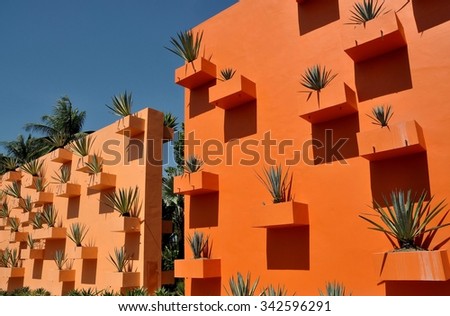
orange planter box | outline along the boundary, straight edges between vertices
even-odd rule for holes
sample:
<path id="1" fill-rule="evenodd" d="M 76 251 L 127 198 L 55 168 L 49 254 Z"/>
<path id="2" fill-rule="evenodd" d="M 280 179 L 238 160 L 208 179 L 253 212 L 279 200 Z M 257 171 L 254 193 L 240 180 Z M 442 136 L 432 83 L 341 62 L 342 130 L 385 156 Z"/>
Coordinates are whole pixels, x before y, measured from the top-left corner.
<path id="1" fill-rule="evenodd" d="M 193 89 L 202 86 L 211 81 L 216 79 L 216 65 L 202 57 L 199 57 L 194 61 L 176 69 L 175 74 L 175 83 L 189 89 Z"/>
<path id="2" fill-rule="evenodd" d="M 216 85 L 209 88 L 209 102 L 214 105 L 223 109 L 227 110 L 249 102 L 256 99 L 256 86 L 254 82 L 247 78 L 241 75 L 235 75 L 230 79 L 222 82 L 218 82 Z"/>
<path id="3" fill-rule="evenodd" d="M 108 276 L 109 283 L 112 288 L 120 288 L 135 287 L 139 287 L 140 285 L 140 272 L 112 272 L 114 273 L 109 273 Z"/>
<path id="4" fill-rule="evenodd" d="M 311 95 L 302 92 L 300 98 L 300 107 L 299 116 L 311 123 L 315 124 L 340 118 L 358 112 L 356 97 L 356 93 L 344 82 L 334 82 L 319 92 L 319 99 L 317 96 L 317 92 L 312 92 Z"/>
<path id="5" fill-rule="evenodd" d="M 49 204 L 53 203 L 53 193 L 51 192 L 36 192 L 32 198 L 32 203 L 34 203 L 36 207 L 37 206 L 43 205 L 45 204 Z"/>
<path id="6" fill-rule="evenodd" d="M 89 173 L 90 171 L 86 164 L 87 163 L 92 163 L 94 158 L 94 155 L 86 155 L 88 156 L 80 157 L 78 158 L 76 166 L 76 171 L 85 173 Z M 99 160 L 103 159 L 101 157 L 97 157 L 98 161 Z"/>
<path id="7" fill-rule="evenodd" d="M 119 232 L 132 233 L 140 232 L 140 228 L 141 224 L 140 219 L 136 217 L 127 217 L 119 216 L 121 217 L 116 217 L 112 219 L 110 223 L 111 231 Z"/>
<path id="8" fill-rule="evenodd" d="M 72 270 L 56 270 L 52 271 L 50 278 L 53 282 L 75 282 L 76 270 L 70 269 Z"/>
<path id="9" fill-rule="evenodd" d="M 35 229 L 32 233 L 33 239 L 65 239 L 66 237 L 66 228 L 64 227 L 51 227 L 47 228 Z"/>
<path id="10" fill-rule="evenodd" d="M 174 131 L 174 129 L 166 126 L 164 126 L 163 129 L 163 141 L 166 142 L 167 142 L 173 139 Z"/>
<path id="11" fill-rule="evenodd" d="M 0 278 L 17 278 L 24 277 L 25 273 L 25 268 L 21 267 L 5 268 L 7 267 L 0 267 Z"/>
<path id="12" fill-rule="evenodd" d="M 201 259 L 192 259 L 176 260 L 174 261 L 175 273 L 175 277 L 182 278 L 213 278 L 221 276 L 221 259 L 209 259 L 203 258 Z"/>
<path id="13" fill-rule="evenodd" d="M 425 141 L 421 126 L 415 121 L 408 121 L 390 125 L 388 129 L 387 127 L 357 133 L 357 139 L 360 156 L 372 161 L 375 160 L 387 159 L 399 156 L 411 154 L 426 151 Z"/>
<path id="14" fill-rule="evenodd" d="M 8 171 L 10 172 L 6 172 L 2 177 L 2 181 L 12 182 L 17 181 L 21 181 L 22 175 L 20 171 Z"/>
<path id="15" fill-rule="evenodd" d="M 79 184 L 69 183 L 66 183 L 62 184 L 58 184 L 55 188 L 55 193 L 57 197 L 62 197 L 69 198 L 76 197 L 81 195 L 81 187 Z"/>
<path id="16" fill-rule="evenodd" d="M 44 255 L 44 249 L 31 249 L 27 248 L 21 250 L 20 257 L 22 259 L 43 259 Z"/>
<path id="17" fill-rule="evenodd" d="M 138 135 L 144 132 L 145 130 L 145 120 L 136 116 L 132 115 L 128 115 L 128 116 L 122 118 L 117 121 L 117 128 L 116 133 L 125 135 L 131 137 Z"/>
<path id="18" fill-rule="evenodd" d="M 390 252 L 374 254 L 374 260 L 377 272 L 381 280 L 386 281 L 445 281 L 450 279 L 450 257 L 447 250 L 439 250 L 435 251 L 430 251 Z"/>
<path id="19" fill-rule="evenodd" d="M 98 247 L 70 247 L 68 251 L 68 258 L 73 259 L 97 259 L 98 251 Z"/>
<path id="20" fill-rule="evenodd" d="M 28 237 L 28 233 L 26 232 L 12 232 L 10 236 L 10 242 L 26 242 Z"/>
<path id="21" fill-rule="evenodd" d="M 50 153 L 50 160 L 53 162 L 59 163 L 63 163 L 70 162 L 72 159 L 73 154 L 71 151 L 64 148 L 58 148 Z"/>
<path id="22" fill-rule="evenodd" d="M 212 192 L 215 192 L 219 190 L 219 180 L 218 175 L 213 173 L 202 171 L 192 173 L 174 177 L 174 193 L 178 194 L 193 195 L 204 194 Z"/>
<path id="23" fill-rule="evenodd" d="M 254 213 L 252 226 L 258 228 L 277 228 L 299 226 L 305 226 L 309 225 L 308 204 L 290 201 L 289 202 L 270 204 L 259 207 Z"/>
<path id="24" fill-rule="evenodd" d="M 22 179 L 22 186 L 26 188 L 36 189 L 36 181 L 40 178 L 37 176 L 32 176 L 28 174 L 25 174 Z"/>
<path id="25" fill-rule="evenodd" d="M 10 205 L 11 209 L 22 209 L 23 203 L 23 199 L 21 198 L 13 198 L 11 201 Z"/>
<path id="26" fill-rule="evenodd" d="M 107 189 L 114 188 L 116 184 L 116 175 L 102 172 L 96 174 L 92 174 L 89 176 L 88 189 L 101 191 Z"/>
<path id="27" fill-rule="evenodd" d="M 174 272 L 174 270 L 171 270 L 167 271 L 162 271 L 161 274 L 161 285 L 170 285 L 175 283 Z"/>
<path id="28" fill-rule="evenodd" d="M 36 212 L 22 212 L 18 214 L 17 217 L 19 219 L 20 223 L 29 223 L 29 222 L 33 221 L 34 218 L 36 214 Z"/>
<path id="29" fill-rule="evenodd" d="M 360 25 L 355 26 L 343 25 L 342 28 L 342 44 L 346 53 L 356 62 L 363 61 L 374 57 L 379 56 L 402 47 L 406 46 L 406 41 L 402 24 L 393 10 L 381 16 Z"/>

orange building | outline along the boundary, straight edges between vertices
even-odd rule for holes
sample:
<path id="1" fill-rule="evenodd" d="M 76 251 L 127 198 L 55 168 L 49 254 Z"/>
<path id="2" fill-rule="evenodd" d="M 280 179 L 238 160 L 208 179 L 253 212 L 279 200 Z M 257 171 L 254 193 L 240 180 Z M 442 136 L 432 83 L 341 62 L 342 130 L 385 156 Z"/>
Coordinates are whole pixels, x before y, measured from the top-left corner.
<path id="1" fill-rule="evenodd" d="M 450 295 L 449 244 L 440 245 L 441 252 L 409 252 L 398 258 L 389 255 L 384 261 L 373 255 L 393 250 L 392 246 L 382 233 L 367 229 L 370 225 L 357 215 L 372 213 L 371 202 L 396 189 L 421 193 L 424 189 L 434 197 L 432 205 L 450 196 L 450 130 L 450 92 L 448 85 L 450 70 L 450 3 L 446 1 L 391 0 L 384 3 L 385 10 L 381 16 L 363 25 L 349 24 L 354 0 L 241 0 L 231 7 L 194 28 L 194 33 L 203 32 L 202 57 L 175 70 L 175 82 L 185 87 L 186 156 L 196 155 L 205 161 L 202 171 L 177 178 L 174 187 L 176 193 L 185 194 L 185 234 L 192 236 L 196 230 L 209 237 L 209 259 L 194 260 L 186 242 L 186 258 L 175 262 L 175 276 L 186 277 L 186 295 L 225 295 L 230 277 L 251 272 L 252 279 L 260 278 L 258 289 L 271 284 L 285 286 L 289 294 L 317 295 L 327 281 L 340 281 L 355 295 Z M 271 197 L 256 175 L 272 165 L 281 165 L 293 175 L 292 190 L 295 201 L 272 206 Z M 320 65 L 338 75 L 319 93 L 308 94 L 300 82 L 305 70 L 314 65 Z M 377 105 L 391 105 L 394 113 L 387 129 L 373 125 L 368 116 Z M 450 236 L 450 227 L 438 230 L 430 249 L 434 249 Z M 237 71 L 231 80 L 218 81 L 220 71 L 229 67 Z"/>
<path id="2" fill-rule="evenodd" d="M 0 234 L 0 250 L 16 252 L 21 262 L 17 267 L 0 267 L 0 288 L 7 291 L 26 286 L 32 289 L 43 288 L 55 295 L 65 294 L 72 289 L 93 288 L 100 290 L 122 291 L 132 287 L 145 287 L 153 291 L 161 286 L 161 193 L 163 125 L 163 113 L 152 109 L 144 109 L 132 116 L 126 117 L 88 136 L 92 143 L 87 156 L 82 157 L 67 149 L 58 149 L 38 159 L 43 165 L 38 177 L 33 177 L 22 169 L 3 174 L 1 188 L 6 191 L 18 184 L 20 191 L 20 199 L 10 195 L 5 197 L 6 206 L 11 212 L 9 218 L 17 221 L 19 228 L 14 232 L 8 219 L 2 218 Z M 126 193 L 137 192 L 137 198 L 131 210 L 136 213 L 122 217 L 111 205 L 107 197 L 121 190 Z M 85 227 L 85 239 L 78 248 L 71 238 L 77 224 L 78 228 Z M 125 258 L 130 259 L 120 273 L 111 260 L 119 261 L 115 255 L 116 249 L 119 253 L 123 248 Z M 38 214 L 51 214 L 56 223 L 41 218 L 42 228 L 34 220 Z M 23 212 L 24 201 L 29 201 L 31 206 L 28 212 Z M 62 170 L 69 171 L 70 176 L 62 182 Z M 89 163 L 100 167 L 97 173 L 89 169 Z M 59 254 L 61 271 L 54 258 Z M 28 241 L 29 236 L 34 242 Z"/>

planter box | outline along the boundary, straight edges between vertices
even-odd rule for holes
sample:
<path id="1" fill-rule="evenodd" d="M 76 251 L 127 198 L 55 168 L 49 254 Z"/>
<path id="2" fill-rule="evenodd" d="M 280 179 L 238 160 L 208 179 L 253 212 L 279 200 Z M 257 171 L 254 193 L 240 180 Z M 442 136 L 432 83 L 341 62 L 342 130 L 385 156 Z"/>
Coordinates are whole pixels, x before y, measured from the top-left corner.
<path id="1" fill-rule="evenodd" d="M 21 250 L 20 257 L 22 259 L 43 259 L 44 257 L 44 249 L 31 249 L 27 248 Z"/>
<path id="2" fill-rule="evenodd" d="M 356 94 L 345 82 L 334 82 L 319 92 L 319 99 L 317 96 L 317 92 L 312 92 L 310 96 L 308 93 L 301 93 L 300 100 L 300 107 L 299 116 L 311 123 L 315 124 L 340 118 L 358 112 Z"/>
<path id="3" fill-rule="evenodd" d="M 300 226 L 305 226 L 309 225 L 308 204 L 291 201 L 288 202 L 264 205 L 260 206 L 254 213 L 252 226 L 258 228 L 278 228 Z"/>
<path id="4" fill-rule="evenodd" d="M 218 82 L 216 85 L 209 88 L 209 102 L 220 108 L 227 110 L 247 103 L 251 101 L 256 100 L 256 86 L 254 82 L 247 78 L 241 75 L 235 75 L 230 79 L 222 82 Z"/>
<path id="5" fill-rule="evenodd" d="M 379 56 L 402 47 L 406 46 L 406 42 L 403 27 L 394 11 L 392 11 L 365 23 L 354 27 L 347 25 L 342 25 L 342 43 L 345 51 L 355 62 L 359 62 Z"/>
<path id="6" fill-rule="evenodd" d="M 86 165 L 87 161 L 88 163 L 92 163 L 93 161 L 94 155 L 86 155 L 88 156 L 80 157 L 78 158 L 76 166 L 76 171 L 85 173 L 89 173 L 90 171 L 88 167 Z M 100 160 L 103 158 L 97 156 L 97 159 Z"/>
<path id="7" fill-rule="evenodd" d="M 161 274 L 161 285 L 171 285 L 175 283 L 174 272 L 174 270 L 171 270 L 167 271 L 162 271 Z"/>
<path id="8" fill-rule="evenodd" d="M 36 192 L 32 198 L 32 204 L 33 202 L 35 206 L 40 206 L 45 204 L 49 204 L 53 203 L 53 193 L 51 192 Z"/>
<path id="9" fill-rule="evenodd" d="M 37 240 L 40 239 L 65 239 L 66 237 L 66 228 L 64 227 L 48 227 L 50 228 L 45 228 L 37 229 L 33 230 L 32 233 L 33 239 Z"/>
<path id="10" fill-rule="evenodd" d="M 426 151 L 425 142 L 421 126 L 415 121 L 408 121 L 390 125 L 388 129 L 387 127 L 357 133 L 357 139 L 360 156 L 365 158 L 371 161 L 391 158 Z"/>
<path id="11" fill-rule="evenodd" d="M 206 84 L 207 83 L 216 79 L 216 65 L 202 57 L 200 57 L 190 63 L 186 64 L 175 71 L 175 83 L 189 89 L 197 88 Z"/>
<path id="12" fill-rule="evenodd" d="M 27 224 L 34 220 L 34 218 L 36 214 L 36 212 L 21 212 L 17 217 L 22 224 Z"/>
<path id="13" fill-rule="evenodd" d="M 0 279 L 3 278 L 20 278 L 24 277 L 25 273 L 25 268 L 21 267 L 5 268 L 7 267 L 0 267 Z"/>
<path id="14" fill-rule="evenodd" d="M 13 198 L 11 201 L 10 205 L 11 209 L 22 209 L 23 203 L 23 198 Z"/>
<path id="15" fill-rule="evenodd" d="M 26 232 L 12 232 L 10 236 L 10 242 L 14 243 L 15 242 L 26 242 L 28 237 L 28 233 Z"/>
<path id="16" fill-rule="evenodd" d="M 215 192 L 219 190 L 219 180 L 218 175 L 208 172 L 202 171 L 197 172 L 174 177 L 174 193 L 178 194 L 193 195 L 204 194 L 212 192 Z"/>
<path id="17" fill-rule="evenodd" d="M 118 120 L 116 133 L 125 135 L 131 137 L 138 135 L 144 132 L 145 130 L 145 120 L 136 116 L 132 115 L 129 115 L 125 117 Z"/>
<path id="18" fill-rule="evenodd" d="M 221 276 L 221 263 L 220 259 L 186 259 L 182 260 L 174 260 L 175 268 L 175 277 L 184 278 L 213 278 Z"/>
<path id="19" fill-rule="evenodd" d="M 140 272 L 114 272 L 108 274 L 108 284 L 113 288 L 119 288 L 136 287 L 140 287 Z"/>
<path id="20" fill-rule="evenodd" d="M 3 229 L 8 226 L 9 226 L 9 221 L 10 217 L 0 217 L 0 228 Z"/>
<path id="21" fill-rule="evenodd" d="M 173 232 L 173 222 L 170 220 L 162 220 L 162 234 L 172 234 Z"/>
<path id="22" fill-rule="evenodd" d="M 89 176 L 88 189 L 101 191 L 107 189 L 114 188 L 116 184 L 116 175 L 102 172 L 101 172 L 97 174 L 92 174 Z"/>
<path id="23" fill-rule="evenodd" d="M 174 130 L 175 129 L 164 126 L 163 129 L 163 142 L 167 142 L 173 139 L 174 131 Z"/>
<path id="24" fill-rule="evenodd" d="M 450 257 L 447 250 L 438 250 L 436 251 L 426 251 L 394 252 L 378 253 L 374 255 L 374 260 L 377 271 L 377 273 L 382 281 L 445 281 L 450 279 Z"/>
<path id="25" fill-rule="evenodd" d="M 20 171 L 8 171 L 10 172 L 6 172 L 2 177 L 2 181 L 13 182 L 17 182 L 21 181 L 22 175 Z"/>
<path id="26" fill-rule="evenodd" d="M 66 163 L 72 161 L 72 158 L 73 154 L 71 151 L 64 148 L 58 148 L 50 153 L 50 159 L 52 162 L 61 163 Z"/>
<path id="27" fill-rule="evenodd" d="M 35 189 L 36 187 L 36 181 L 40 178 L 37 176 L 32 176 L 28 174 L 25 174 L 22 179 L 22 186 L 26 188 Z"/>
<path id="28" fill-rule="evenodd" d="M 51 276 L 52 277 L 50 277 L 53 282 L 74 282 L 75 280 L 76 270 L 72 269 L 70 270 L 56 270 L 52 271 Z"/>
<path id="29" fill-rule="evenodd" d="M 57 197 L 63 197 L 68 198 L 77 197 L 81 195 L 81 187 L 79 184 L 69 183 L 66 183 L 62 184 L 58 184 L 55 189 L 55 193 Z"/>
<path id="30" fill-rule="evenodd" d="M 68 253 L 68 258 L 71 259 L 97 259 L 98 251 L 98 247 L 70 247 Z"/>
<path id="31" fill-rule="evenodd" d="M 111 231 L 120 232 L 131 233 L 135 233 L 140 232 L 140 228 L 141 224 L 140 219 L 136 217 L 125 217 L 119 216 L 121 217 L 116 217 L 112 219 L 109 225 L 110 225 Z"/>

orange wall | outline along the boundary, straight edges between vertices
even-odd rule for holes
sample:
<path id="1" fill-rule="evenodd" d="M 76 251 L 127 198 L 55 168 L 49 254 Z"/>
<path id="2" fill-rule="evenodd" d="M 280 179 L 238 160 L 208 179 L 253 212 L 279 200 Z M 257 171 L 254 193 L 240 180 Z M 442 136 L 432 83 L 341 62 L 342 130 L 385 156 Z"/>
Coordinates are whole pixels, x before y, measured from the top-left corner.
<path id="1" fill-rule="evenodd" d="M 57 267 L 53 260 L 55 251 L 59 249 L 67 251 L 75 244 L 68 238 L 54 241 L 46 240 L 44 260 L 23 259 L 23 267 L 25 267 L 25 278 L 0 280 L 0 288 L 12 289 L 18 286 L 28 286 L 33 289 L 43 287 L 55 295 L 62 294 L 73 288 L 88 288 L 120 290 L 121 285 L 113 282 L 111 273 L 115 269 L 108 259 L 109 255 L 114 253 L 114 248 L 124 246 L 128 254 L 133 256 L 133 270 L 140 272 L 140 286 L 148 287 L 151 292 L 160 286 L 161 254 L 161 186 L 162 170 L 161 165 L 151 163 L 151 157 L 161 162 L 162 153 L 163 113 L 150 109 L 144 109 L 135 114 L 145 121 L 143 132 L 131 138 L 115 133 L 123 125 L 122 119 L 90 135 L 95 139 L 90 153 L 100 155 L 104 160 L 103 172 L 116 175 L 116 189 L 139 186 L 140 217 L 141 221 L 140 233 L 111 232 L 112 221 L 119 219 L 119 214 L 100 201 L 105 201 L 105 194 L 114 190 L 100 191 L 87 190 L 90 175 L 76 171 L 78 156 L 73 155 L 72 161 L 67 163 L 71 168 L 71 183 L 81 184 L 81 196 L 77 198 L 54 197 L 53 204 L 57 210 L 63 227 L 69 228 L 72 223 L 78 222 L 84 224 L 89 228 L 85 243 L 93 242 L 98 248 L 97 260 L 75 260 L 73 267 L 76 271 L 76 283 L 50 282 L 49 277 Z M 51 162 L 51 153 L 43 156 L 46 182 L 52 182 L 46 191 L 55 192 L 56 186 L 52 177 L 62 164 Z M 9 230 L 0 231 L 0 249 L 8 248 L 26 248 L 26 243 L 9 243 Z M 22 196 L 35 193 L 33 189 L 22 188 Z M 20 230 L 33 233 L 30 225 Z M 2 189 L 9 183 L 3 181 Z M 13 215 L 22 210 L 13 210 Z M 12 198 L 8 197 L 8 201 L 12 202 Z"/>
<path id="2" fill-rule="evenodd" d="M 291 295 L 316 295 L 326 282 L 336 280 L 343 282 L 353 295 L 450 294 L 450 282 L 389 282 L 379 284 L 372 262 L 372 253 L 390 250 L 391 246 L 382 234 L 367 229 L 367 224 L 357 216 L 368 211 L 371 200 L 396 188 L 401 189 L 430 190 L 436 202 L 449 197 L 450 121 L 450 92 L 448 85 L 450 70 L 450 43 L 447 38 L 450 33 L 450 6 L 444 1 L 411 1 L 402 8 L 406 0 L 386 1 L 388 10 L 396 11 L 404 29 L 408 46 L 365 62 L 355 63 L 343 50 L 341 36 L 354 27 L 348 23 L 349 11 L 354 1 L 320 0 L 299 4 L 295 1 L 263 0 L 243 0 L 198 26 L 193 30 L 203 30 L 204 55 L 219 68 L 232 67 L 256 83 L 257 100 L 227 112 L 208 103 L 208 90 L 215 82 L 193 90 L 186 89 L 185 104 L 186 138 L 192 132 L 202 145 L 212 139 L 225 146 L 224 153 L 217 156 L 232 163 L 206 164 L 204 170 L 219 174 L 219 192 L 204 196 L 186 197 L 186 234 L 200 229 L 209 235 L 213 243 L 212 258 L 221 258 L 221 277 L 212 279 L 187 279 L 186 290 L 190 295 L 225 294 L 230 276 L 251 271 L 253 279 L 260 276 L 260 286 L 284 284 Z M 294 143 L 284 154 L 272 149 L 274 159 L 281 164 L 292 157 L 292 150 L 302 149 L 302 145 L 313 138 L 322 139 L 326 129 L 332 129 L 335 136 L 350 138 L 343 149 L 344 160 L 313 165 L 302 162 L 290 168 L 294 175 L 295 200 L 309 205 L 309 227 L 272 230 L 251 227 L 256 208 L 264 202 L 270 203 L 270 197 L 255 175 L 268 165 L 261 160 L 250 166 L 239 165 L 239 159 L 251 159 L 236 146 L 232 147 L 233 141 L 258 140 L 260 145 L 252 147 L 260 153 L 264 151 L 260 141 L 268 130 L 277 142 L 288 139 Z M 400 158 L 371 162 L 359 156 L 355 133 L 375 128 L 367 116 L 374 105 L 392 104 L 394 113 L 391 123 L 416 120 L 423 129 L 427 152 Z M 300 105 L 306 97 L 299 82 L 305 68 L 320 63 L 338 74 L 332 85 L 345 82 L 357 92 L 358 113 L 332 122 L 313 124 L 299 117 Z M 201 146 L 186 149 L 186 155 L 194 153 L 200 156 L 205 154 Z M 441 241 L 450 234 L 450 227 L 438 232 L 436 241 Z M 309 157 L 321 154 L 310 150 Z M 187 245 L 187 257 L 191 253 Z"/>

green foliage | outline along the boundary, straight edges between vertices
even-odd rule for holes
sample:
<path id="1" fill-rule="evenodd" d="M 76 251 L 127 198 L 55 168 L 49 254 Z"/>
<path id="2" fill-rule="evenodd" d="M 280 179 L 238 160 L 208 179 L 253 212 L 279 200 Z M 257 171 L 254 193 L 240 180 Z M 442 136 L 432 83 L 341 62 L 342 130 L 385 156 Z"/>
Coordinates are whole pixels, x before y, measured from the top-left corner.
<path id="1" fill-rule="evenodd" d="M 256 290 L 256 288 L 259 282 L 259 278 L 258 277 L 252 285 L 251 280 L 251 274 L 249 273 L 248 272 L 245 280 L 241 274 L 238 271 L 236 281 L 233 275 L 229 280 L 229 285 L 231 294 L 229 293 L 227 289 L 226 290 L 226 291 L 228 295 L 237 296 L 253 296 Z"/>
<path id="2" fill-rule="evenodd" d="M 35 245 L 35 242 L 33 238 L 31 233 L 29 233 L 27 237 L 27 244 L 30 249 L 34 249 Z"/>
<path id="3" fill-rule="evenodd" d="M 385 10 L 384 5 L 385 1 L 378 5 L 378 0 L 363 0 L 363 2 L 358 2 L 353 4 L 353 9 L 349 11 L 352 13 L 350 18 L 351 24 L 364 24 L 369 21 L 381 15 Z"/>
<path id="4" fill-rule="evenodd" d="M 114 265 L 118 273 L 119 272 L 126 272 L 129 267 L 129 265 L 131 261 L 131 256 L 128 255 L 125 250 L 124 246 L 120 247 L 122 248 L 115 248 L 114 251 L 114 255 L 113 257 L 110 253 L 109 258 L 110 262 Z"/>
<path id="5" fill-rule="evenodd" d="M 125 117 L 132 114 L 131 110 L 132 106 L 132 93 L 127 94 L 127 90 L 122 94 L 117 95 L 119 96 L 113 96 L 112 99 L 112 106 L 106 105 L 115 115 L 122 117 Z"/>
<path id="6" fill-rule="evenodd" d="M 36 159 L 28 162 L 21 166 L 21 169 L 25 172 L 34 177 L 41 177 L 42 175 L 42 171 L 44 163 L 44 161 L 42 160 Z"/>
<path id="7" fill-rule="evenodd" d="M 189 174 L 192 173 L 200 171 L 202 168 L 204 163 L 202 159 L 194 155 L 190 155 L 186 160 L 185 162 L 184 169 L 185 173 Z"/>
<path id="8" fill-rule="evenodd" d="M 184 122 L 182 122 L 181 125 L 181 130 L 178 131 L 178 135 L 174 141 L 173 140 L 174 148 L 174 158 L 178 168 L 182 169 L 185 163 L 184 162 L 184 143 L 185 131 Z"/>
<path id="9" fill-rule="evenodd" d="M 208 251 L 208 247 L 209 237 L 205 237 L 203 233 L 204 232 L 200 232 L 194 231 L 194 232 L 193 236 L 189 235 L 188 234 L 187 239 L 188 241 L 194 257 L 194 259 L 198 259 L 204 257 L 204 253 Z M 207 254 L 205 257 L 208 257 Z"/>
<path id="10" fill-rule="evenodd" d="M 15 181 L 12 184 L 6 185 L 5 189 L 2 191 L 9 196 L 16 198 L 21 198 L 21 187 L 19 183 Z"/>
<path id="11" fill-rule="evenodd" d="M 331 70 L 327 70 L 325 66 L 322 66 L 317 64 L 308 68 L 302 76 L 300 83 L 305 87 L 311 90 L 319 92 L 327 86 L 338 74 L 332 74 Z"/>
<path id="12" fill-rule="evenodd" d="M 51 293 L 45 289 L 43 288 L 39 288 L 37 289 L 36 289 L 32 291 L 31 292 L 31 296 L 51 296 Z"/>
<path id="13" fill-rule="evenodd" d="M 378 125 L 382 127 L 387 127 L 390 120 L 393 115 L 392 109 L 391 105 L 380 105 L 382 106 L 377 106 L 373 108 L 372 109 L 372 115 L 367 115 L 368 117 L 372 119 L 372 124 Z"/>
<path id="14" fill-rule="evenodd" d="M 2 204 L 2 207 L 0 209 L 0 218 L 8 218 L 10 215 L 11 211 L 7 202 L 5 200 Z"/>
<path id="15" fill-rule="evenodd" d="M 281 286 L 279 285 L 275 288 L 271 283 L 269 286 L 265 288 L 261 294 L 261 296 L 287 296 L 287 291 L 284 286 Z"/>
<path id="16" fill-rule="evenodd" d="M 177 38 L 171 37 L 172 48 L 165 47 L 167 49 L 175 54 L 180 57 L 187 62 L 191 62 L 198 58 L 200 50 L 203 34 L 203 30 L 202 32 L 193 34 L 192 30 L 188 30 L 177 33 Z"/>
<path id="17" fill-rule="evenodd" d="M 84 289 L 74 289 L 68 292 L 67 295 L 68 296 L 97 296 L 102 293 L 96 289 L 90 288 L 86 289 L 82 288 Z"/>
<path id="18" fill-rule="evenodd" d="M 31 212 L 33 208 L 33 205 L 32 200 L 30 195 L 28 195 L 24 198 L 23 198 L 19 204 L 22 209 L 24 213 L 29 212 Z"/>
<path id="19" fill-rule="evenodd" d="M 168 127 L 169 128 L 173 128 L 175 131 L 178 124 L 177 121 L 177 117 L 176 117 L 171 113 L 169 112 L 164 114 L 164 126 Z"/>
<path id="20" fill-rule="evenodd" d="M 442 224 L 448 212 L 442 218 L 437 225 L 429 228 L 427 226 L 438 215 L 445 209 L 444 201 L 439 202 L 436 206 L 431 207 L 432 198 L 425 202 L 428 193 L 424 191 L 417 200 L 417 195 L 412 196 L 409 189 L 405 197 L 404 191 L 393 191 L 390 195 L 390 201 L 384 196 L 384 207 L 376 201 L 373 201 L 373 209 L 382 223 L 378 223 L 366 216 L 360 215 L 360 217 L 370 223 L 373 226 L 368 228 L 384 233 L 395 248 L 418 250 L 427 250 L 436 231 L 441 228 L 450 225 L 450 223 Z M 430 233 L 426 237 L 425 233 Z"/>
<path id="21" fill-rule="evenodd" d="M 163 250 L 162 255 L 162 269 L 163 271 L 167 271 L 174 270 L 174 260 L 178 258 L 179 252 L 179 248 L 172 245 L 166 245 Z"/>
<path id="22" fill-rule="evenodd" d="M 43 228 L 44 220 L 42 213 L 36 213 L 34 217 L 31 222 L 31 224 L 34 229 L 39 229 Z"/>
<path id="23" fill-rule="evenodd" d="M 57 182 L 62 184 L 67 183 L 69 182 L 71 173 L 70 167 L 67 165 L 63 165 L 59 168 L 59 172 L 55 172 L 55 176 L 51 178 L 57 181 Z"/>
<path id="24" fill-rule="evenodd" d="M 105 289 L 101 291 L 100 290 L 99 295 L 104 296 L 116 296 L 121 295 L 113 290 L 109 289 Z"/>
<path id="25" fill-rule="evenodd" d="M 96 154 L 95 153 L 92 157 L 92 161 L 86 162 L 85 164 L 88 168 L 90 174 L 97 174 L 101 172 L 102 172 L 103 164 L 103 159 Z"/>
<path id="26" fill-rule="evenodd" d="M 224 81 L 230 80 L 235 74 L 236 72 L 236 70 L 232 68 L 225 68 L 220 70 L 220 75 L 219 80 Z"/>
<path id="27" fill-rule="evenodd" d="M 18 232 L 20 227 L 20 220 L 17 218 L 9 218 L 9 223 L 11 231 L 12 232 Z"/>
<path id="28" fill-rule="evenodd" d="M 95 139 L 90 136 L 85 136 L 76 139 L 69 144 L 69 149 L 76 155 L 80 157 L 84 157 L 88 155 L 92 147 L 94 140 Z"/>
<path id="29" fill-rule="evenodd" d="M 49 184 L 45 182 L 45 179 L 40 177 L 38 178 L 36 178 L 34 182 L 35 186 L 35 190 L 38 192 L 44 192 L 46 188 Z"/>
<path id="30" fill-rule="evenodd" d="M 2 251 L 0 251 L 0 267 L 8 267 L 9 265 L 10 252 L 9 248 L 7 248 Z"/>
<path id="31" fill-rule="evenodd" d="M 121 188 L 117 191 L 112 192 L 105 195 L 106 204 L 111 207 L 118 212 L 119 212 L 120 216 L 129 217 L 137 217 L 137 206 L 139 190 L 137 186 L 134 188 L 129 188 L 127 189 Z"/>
<path id="32" fill-rule="evenodd" d="M 69 239 L 73 241 L 77 247 L 81 247 L 84 239 L 89 229 L 87 228 L 85 224 L 76 223 L 72 223 L 70 227 L 68 235 Z"/>
<path id="33" fill-rule="evenodd" d="M 43 140 L 39 138 L 35 138 L 30 135 L 25 139 L 23 135 L 19 135 L 16 140 L 5 142 L 0 142 L 0 143 L 6 150 L 9 157 L 5 157 L 10 161 L 6 161 L 2 162 L 9 165 L 6 169 L 6 171 L 11 171 L 15 170 L 18 166 L 26 163 L 30 161 L 38 158 L 44 154 L 48 152 Z"/>
<path id="34" fill-rule="evenodd" d="M 169 291 L 164 287 L 161 287 L 156 290 L 155 289 L 154 295 L 157 296 L 172 296 L 171 292 Z"/>
<path id="35" fill-rule="evenodd" d="M 62 270 L 68 259 L 67 258 L 67 257 L 62 250 L 58 250 L 55 252 L 54 259 L 54 260 L 57 266 L 58 270 Z"/>
<path id="36" fill-rule="evenodd" d="M 148 290 L 146 288 L 142 287 L 140 288 L 136 288 L 130 289 L 126 291 L 125 296 L 148 296 Z"/>
<path id="37" fill-rule="evenodd" d="M 262 182 L 271 195 L 274 203 L 278 203 L 285 202 L 292 200 L 292 196 L 291 194 L 293 175 L 289 176 L 289 169 L 283 174 L 282 166 L 280 165 L 278 166 L 272 166 L 267 169 L 265 167 L 263 170 L 263 176 L 257 174 L 258 179 Z"/>
<path id="38" fill-rule="evenodd" d="M 17 158 L 13 157 L 2 157 L 2 161 L 1 162 L 3 167 L 5 171 L 6 172 L 10 171 L 14 171 L 18 168 L 19 164 L 19 160 Z"/>
<path id="39" fill-rule="evenodd" d="M 346 296 L 346 289 L 343 283 L 339 283 L 335 281 L 331 282 L 327 282 L 325 288 L 325 294 L 320 288 L 319 291 L 319 295 L 322 296 Z M 351 293 L 347 295 L 350 295 L 351 297 Z"/>
<path id="40" fill-rule="evenodd" d="M 18 267 L 19 261 L 19 254 L 18 249 L 15 248 L 11 250 L 8 248 L 6 248 L 3 253 L 2 257 L 0 260 L 0 264 L 2 267 L 4 263 L 6 263 L 5 267 L 13 268 L 14 267 Z"/>
<path id="41" fill-rule="evenodd" d="M 48 204 L 44 206 L 42 213 L 42 217 L 45 222 L 48 226 L 49 227 L 55 227 L 57 221 L 57 217 L 58 213 L 53 204 Z"/>

